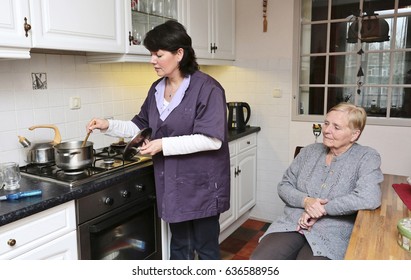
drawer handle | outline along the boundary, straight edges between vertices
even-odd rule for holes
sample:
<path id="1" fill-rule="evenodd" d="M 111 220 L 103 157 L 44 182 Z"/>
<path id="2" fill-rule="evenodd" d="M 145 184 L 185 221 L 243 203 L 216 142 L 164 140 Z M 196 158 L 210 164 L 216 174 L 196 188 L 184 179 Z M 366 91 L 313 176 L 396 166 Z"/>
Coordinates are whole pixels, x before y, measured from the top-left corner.
<path id="1" fill-rule="evenodd" d="M 16 245 L 16 240 L 14 239 L 9 239 L 7 243 L 8 245 L 12 247 Z"/>
<path id="2" fill-rule="evenodd" d="M 249 141 L 247 141 L 248 146 L 250 144 L 252 143 Z"/>

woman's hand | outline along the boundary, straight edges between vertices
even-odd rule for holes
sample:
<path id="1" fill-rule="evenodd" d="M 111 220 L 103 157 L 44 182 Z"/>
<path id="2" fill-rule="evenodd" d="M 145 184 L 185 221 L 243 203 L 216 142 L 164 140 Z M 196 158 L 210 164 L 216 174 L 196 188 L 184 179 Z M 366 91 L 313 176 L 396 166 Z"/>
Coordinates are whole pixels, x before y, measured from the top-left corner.
<path id="1" fill-rule="evenodd" d="M 311 218 L 310 215 L 305 212 L 303 212 L 303 213 L 299 219 L 298 221 L 297 230 L 298 232 L 303 233 L 302 230 L 304 229 L 309 231 L 318 219 L 314 218 Z"/>
<path id="2" fill-rule="evenodd" d="M 317 219 L 321 217 L 326 215 L 326 211 L 324 205 L 328 203 L 328 199 L 323 199 L 310 197 L 306 197 L 304 200 L 304 209 L 307 214 L 312 218 L 316 218 Z"/>
<path id="3" fill-rule="evenodd" d="M 98 129 L 104 131 L 108 129 L 109 125 L 109 124 L 108 120 L 104 119 L 94 118 L 86 125 L 87 132 L 93 131 L 94 129 Z"/>
<path id="4" fill-rule="evenodd" d="M 147 139 L 142 146 L 140 148 L 140 154 L 145 155 L 150 155 L 152 156 L 162 151 L 162 139 L 157 139 L 149 141 Z"/>

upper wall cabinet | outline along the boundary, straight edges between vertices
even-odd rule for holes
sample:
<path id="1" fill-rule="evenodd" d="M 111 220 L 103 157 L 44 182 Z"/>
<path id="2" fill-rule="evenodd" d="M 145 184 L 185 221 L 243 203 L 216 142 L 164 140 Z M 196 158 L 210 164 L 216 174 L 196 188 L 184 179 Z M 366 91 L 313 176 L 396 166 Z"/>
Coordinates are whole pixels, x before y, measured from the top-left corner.
<path id="1" fill-rule="evenodd" d="M 196 54 L 199 59 L 211 59 L 234 60 L 235 56 L 235 0 L 185 0 L 184 11 L 184 18 L 188 33 L 192 38 L 193 44 Z"/>
<path id="2" fill-rule="evenodd" d="M 179 9 L 181 5 L 178 0 L 131 0 L 131 5 L 126 6 L 126 28 L 128 40 L 126 50 L 127 53 L 142 54 L 148 55 L 147 49 L 142 45 L 145 34 L 156 26 L 163 23 L 168 20 L 172 19 L 177 20 L 179 19 Z"/>
<path id="3" fill-rule="evenodd" d="M 32 44 L 34 48 L 58 49 L 63 50 L 107 52 L 124 52 L 125 41 L 123 32 L 124 28 L 124 0 L 69 0 L 30 0 L 32 36 Z"/>
<path id="4" fill-rule="evenodd" d="M 27 0 L 0 0 L 0 59 L 14 58 L 30 58 L 31 38 L 26 35 L 24 28 L 24 18 L 29 18 L 29 6 Z M 27 23 L 26 28 L 30 27 Z"/>
<path id="5" fill-rule="evenodd" d="M 0 58 L 30 58 L 29 51 L 32 48 L 95 52 L 124 52 L 125 46 L 124 31 L 124 0 L 118 0 L 73 0 L 69 1 L 61 0 L 0 0 L 0 34 L 2 39 L 0 43 Z"/>
<path id="6" fill-rule="evenodd" d="M 156 26 L 163 23 L 168 20 L 173 19 L 181 22 L 182 8 L 182 0 L 126 0 L 124 3 L 125 14 L 124 12 L 125 26 L 124 31 L 125 45 L 125 49 L 122 54 L 112 53 L 114 54 L 89 54 L 87 58 L 89 63 L 122 62 L 146 62 L 150 61 L 149 51 L 143 46 L 143 42 L 145 34 Z"/>

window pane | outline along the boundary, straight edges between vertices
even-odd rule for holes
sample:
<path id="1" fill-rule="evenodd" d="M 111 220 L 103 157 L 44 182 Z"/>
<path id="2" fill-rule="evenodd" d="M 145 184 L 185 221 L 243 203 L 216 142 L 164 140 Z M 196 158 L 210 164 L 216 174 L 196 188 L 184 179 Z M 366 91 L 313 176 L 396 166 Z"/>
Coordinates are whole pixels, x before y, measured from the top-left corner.
<path id="1" fill-rule="evenodd" d="M 401 49 L 406 48 L 410 48 L 411 46 L 411 36 L 410 32 L 411 28 L 411 16 L 408 16 L 404 17 L 398 17 L 397 20 L 397 27 L 395 41 L 396 48 Z"/>
<path id="2" fill-rule="evenodd" d="M 324 87 L 302 87 L 301 86 L 299 95 L 300 105 L 300 114 L 320 115 L 324 115 Z"/>
<path id="3" fill-rule="evenodd" d="M 359 2 L 361 1 L 357 0 L 332 0 L 331 13 L 331 19 L 344 19 L 352 15 L 353 13 L 354 12 L 359 11 L 359 6 L 360 8 Z"/>
<path id="4" fill-rule="evenodd" d="M 348 24 L 345 22 L 340 22 L 338 23 L 333 23 L 331 24 L 330 37 L 330 52 L 340 52 L 353 51 L 356 46 L 356 44 L 347 43 L 347 38 Z"/>
<path id="5" fill-rule="evenodd" d="M 411 88 L 393 88 L 391 107 L 390 113 L 390 117 L 411 118 Z"/>
<path id="6" fill-rule="evenodd" d="M 327 111 L 331 109 L 334 106 L 342 102 L 345 102 L 354 103 L 355 99 L 355 94 L 358 88 L 354 87 L 329 87 L 327 91 Z"/>
<path id="7" fill-rule="evenodd" d="M 411 7 L 411 0 L 399 0 L 399 4 L 398 13 L 409 12 Z"/>
<path id="8" fill-rule="evenodd" d="M 314 24 L 312 25 L 303 25 L 302 36 L 302 54 L 317 53 L 326 53 L 327 33 L 327 24 Z"/>
<path id="9" fill-rule="evenodd" d="M 397 52 L 393 54 L 394 65 L 392 66 L 394 67 L 393 71 L 393 83 L 396 84 L 410 84 L 411 82 L 411 52 Z"/>
<path id="10" fill-rule="evenodd" d="M 303 0 L 302 3 L 302 13 L 301 18 L 302 16 L 303 21 L 311 21 L 326 20 L 328 17 L 328 0 Z"/>
<path id="11" fill-rule="evenodd" d="M 304 57 L 300 60 L 302 60 L 300 72 L 300 83 L 303 84 L 324 84 L 325 82 L 325 65 L 326 57 L 324 56 L 316 56 L 312 57 Z"/>
<path id="12" fill-rule="evenodd" d="M 359 99 L 359 106 L 363 107 L 366 111 L 368 116 L 382 117 L 386 117 L 387 111 L 387 104 L 388 88 L 384 87 L 363 87 Z"/>
<path id="13" fill-rule="evenodd" d="M 390 54 L 387 52 L 382 52 L 380 53 L 367 53 L 362 55 L 362 61 L 361 63 L 365 77 L 365 84 L 389 84 L 390 66 Z"/>
<path id="14" fill-rule="evenodd" d="M 351 84 L 356 83 L 357 77 L 356 77 L 358 70 L 357 58 L 358 54 L 352 55 L 345 55 L 329 56 L 329 69 L 328 84 Z"/>

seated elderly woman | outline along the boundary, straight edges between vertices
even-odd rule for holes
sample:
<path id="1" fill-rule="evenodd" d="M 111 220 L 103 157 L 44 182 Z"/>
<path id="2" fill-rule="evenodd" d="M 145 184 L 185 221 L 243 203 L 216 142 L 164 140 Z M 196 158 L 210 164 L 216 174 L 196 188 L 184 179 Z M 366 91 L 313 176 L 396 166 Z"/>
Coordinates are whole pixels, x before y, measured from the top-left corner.
<path id="1" fill-rule="evenodd" d="M 290 165 L 278 186 L 278 194 L 285 204 L 284 212 L 277 220 L 272 223 L 266 232 L 261 238 L 259 244 L 251 256 L 253 260 L 295 259 L 300 260 L 314 260 L 343 259 L 345 254 L 353 227 L 357 211 L 364 209 L 377 209 L 381 203 L 381 193 L 380 184 L 383 180 L 383 175 L 380 169 L 381 159 L 379 154 L 376 150 L 356 143 L 364 128 L 366 121 L 366 113 L 364 109 L 348 103 L 340 103 L 328 111 L 322 129 L 324 143 L 314 143 L 303 148 Z"/>

